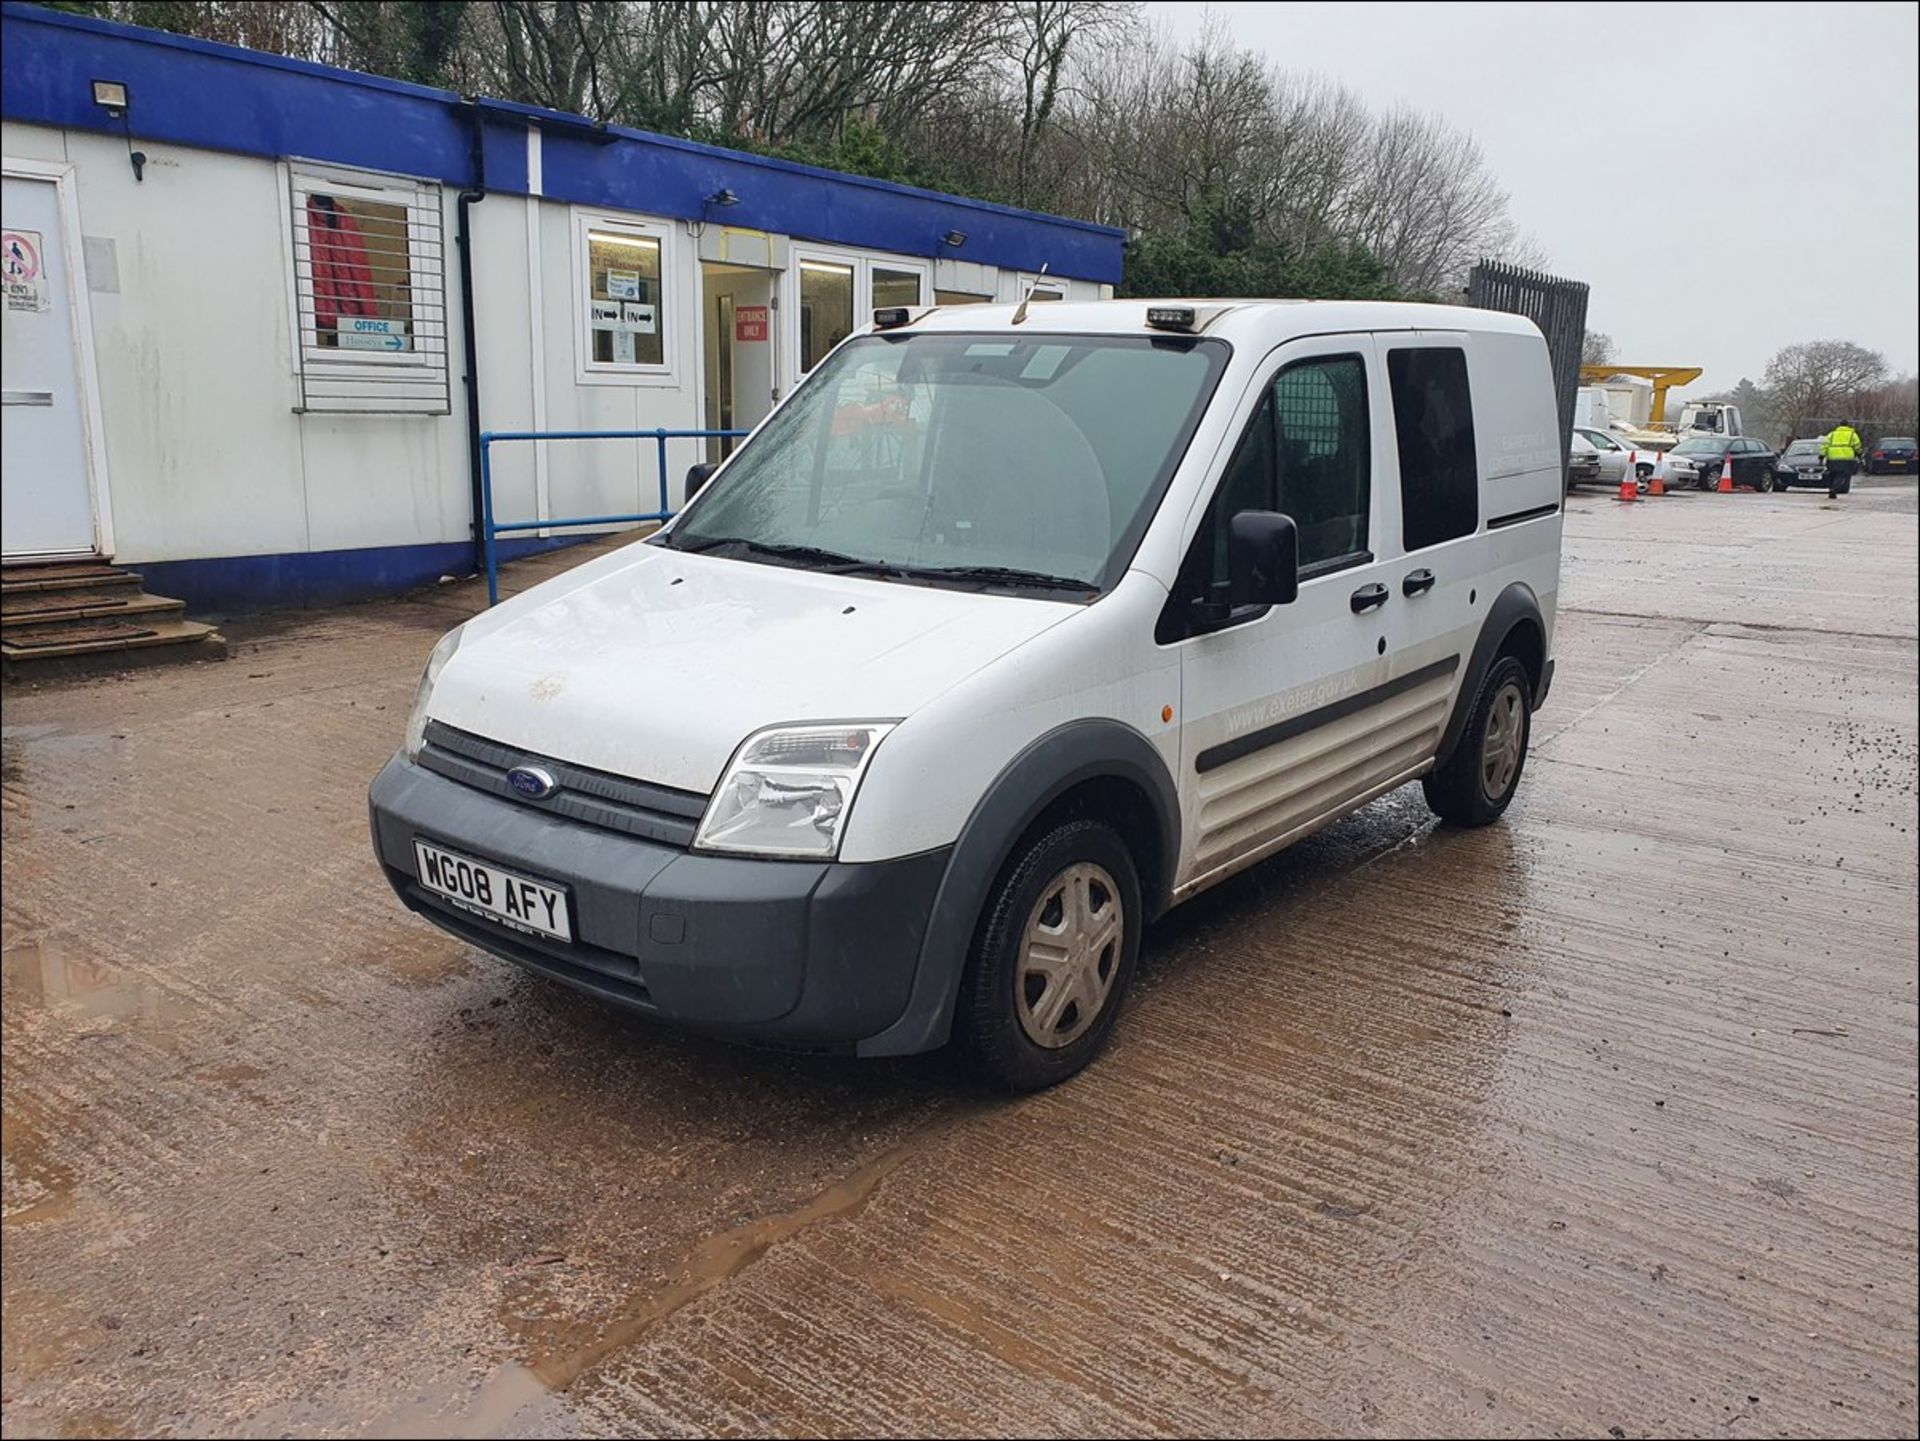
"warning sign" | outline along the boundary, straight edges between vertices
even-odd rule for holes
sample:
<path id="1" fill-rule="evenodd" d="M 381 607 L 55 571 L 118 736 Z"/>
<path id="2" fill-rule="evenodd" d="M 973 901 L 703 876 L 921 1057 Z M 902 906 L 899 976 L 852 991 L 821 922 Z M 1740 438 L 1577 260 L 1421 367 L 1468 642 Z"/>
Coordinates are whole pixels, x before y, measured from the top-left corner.
<path id="1" fill-rule="evenodd" d="M 49 303 L 43 256 L 43 240 L 40 232 L 25 230 L 7 230 L 0 233 L 0 272 L 4 273 L 6 309 L 14 311 L 46 311 Z"/>
<path id="2" fill-rule="evenodd" d="M 739 306 L 735 313 L 735 338 L 738 343 L 766 342 L 768 338 L 769 306 Z"/>

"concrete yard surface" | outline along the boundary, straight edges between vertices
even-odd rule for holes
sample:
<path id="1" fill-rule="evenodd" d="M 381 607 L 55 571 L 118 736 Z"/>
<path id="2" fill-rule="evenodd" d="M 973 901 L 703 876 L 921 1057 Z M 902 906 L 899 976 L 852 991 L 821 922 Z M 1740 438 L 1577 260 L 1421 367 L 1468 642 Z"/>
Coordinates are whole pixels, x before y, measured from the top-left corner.
<path id="1" fill-rule="evenodd" d="M 6 691 L 4 739 L 4 1428 L 6 1435 L 1243 1434 L 1909 1435 L 1916 1433 L 1916 890 L 1920 883 L 1920 522 L 1913 484 L 1858 482 L 1852 496 L 1681 494 L 1627 505 L 1595 490 L 1569 500 L 1555 680 L 1517 802 L 1502 823 L 1473 833 L 1437 829 L 1413 785 L 1176 911 L 1147 935 L 1143 973 L 1104 1058 L 1057 1091 L 1013 1102 L 972 1094 L 939 1056 L 873 1064 L 743 1050 L 658 1029 L 477 953 L 401 910 L 373 863 L 364 787 L 398 742 L 419 668 L 435 638 L 479 600 L 471 581 L 404 601 L 229 624 L 230 662 Z M 515 583 L 572 563 L 565 554 L 519 566 Z"/>

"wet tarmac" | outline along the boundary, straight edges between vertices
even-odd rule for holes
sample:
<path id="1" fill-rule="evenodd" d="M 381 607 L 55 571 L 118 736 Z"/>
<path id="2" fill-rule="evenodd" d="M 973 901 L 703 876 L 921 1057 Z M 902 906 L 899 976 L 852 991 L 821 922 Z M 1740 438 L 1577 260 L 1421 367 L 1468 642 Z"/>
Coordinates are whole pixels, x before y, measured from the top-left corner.
<path id="1" fill-rule="evenodd" d="M 421 659 L 474 592 L 233 625 L 231 662 L 6 692 L 4 707 L 4 1331 L 0 1415 L 6 1435 L 958 1433 L 1914 1435 L 1916 1428 L 1916 940 L 1920 522 L 1911 483 L 1860 486 L 1851 497 L 1682 495 L 1626 506 L 1596 492 L 1570 502 L 1556 685 L 1508 820 L 1478 833 L 1439 831 L 1410 787 L 1177 911 L 1149 935 L 1143 976 L 1104 1060 L 1071 1085 L 1017 1102 L 972 1095 L 937 1057 L 869 1064 L 748 1052 L 655 1029 L 477 954 L 401 912 L 375 871 L 365 837 L 364 785 L 396 743 Z"/>

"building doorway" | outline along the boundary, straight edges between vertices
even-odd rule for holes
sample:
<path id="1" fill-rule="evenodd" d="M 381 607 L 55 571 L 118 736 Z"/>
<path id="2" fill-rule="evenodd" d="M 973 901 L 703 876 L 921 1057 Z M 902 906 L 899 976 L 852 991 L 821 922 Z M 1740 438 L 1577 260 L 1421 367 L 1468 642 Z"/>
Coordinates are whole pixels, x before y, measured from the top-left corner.
<path id="1" fill-rule="evenodd" d="M 111 540 L 105 504 L 104 468 L 86 281 L 78 272 L 70 172 L 63 166 L 8 160 L 4 168 L 4 233 L 0 243 L 6 290 L 6 309 L 0 368 L 4 373 L 3 454 L 0 459 L 0 532 L 5 560 L 53 559 L 111 553 Z"/>
<path id="2" fill-rule="evenodd" d="M 702 294 L 704 427 L 717 430 L 749 430 L 766 417 L 778 395 L 774 315 L 776 300 L 777 271 L 708 260 L 701 265 Z M 718 463 L 740 443 L 729 438 L 708 441 L 708 460 Z"/>

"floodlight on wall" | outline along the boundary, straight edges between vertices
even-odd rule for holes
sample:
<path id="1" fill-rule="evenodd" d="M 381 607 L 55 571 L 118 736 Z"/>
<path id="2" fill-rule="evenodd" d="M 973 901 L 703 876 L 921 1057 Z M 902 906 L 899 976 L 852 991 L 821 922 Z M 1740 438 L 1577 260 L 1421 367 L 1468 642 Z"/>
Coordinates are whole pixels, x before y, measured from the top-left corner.
<path id="1" fill-rule="evenodd" d="M 147 159 L 144 153 L 133 148 L 130 126 L 130 90 L 124 82 L 96 79 L 91 82 L 92 96 L 95 104 L 106 110 L 108 116 L 121 122 L 127 142 L 130 161 L 137 182 L 143 181 L 143 169 Z"/>
<path id="2" fill-rule="evenodd" d="M 715 208 L 729 208 L 739 204 L 739 196 L 729 188 L 722 188 L 703 197 L 700 220 L 689 223 L 690 233 L 697 239 L 705 233 L 708 217 Z"/>
<path id="3" fill-rule="evenodd" d="M 952 248 L 958 249 L 965 244 L 967 237 L 965 232 L 955 229 L 951 229 L 942 236 L 943 243 Z"/>

